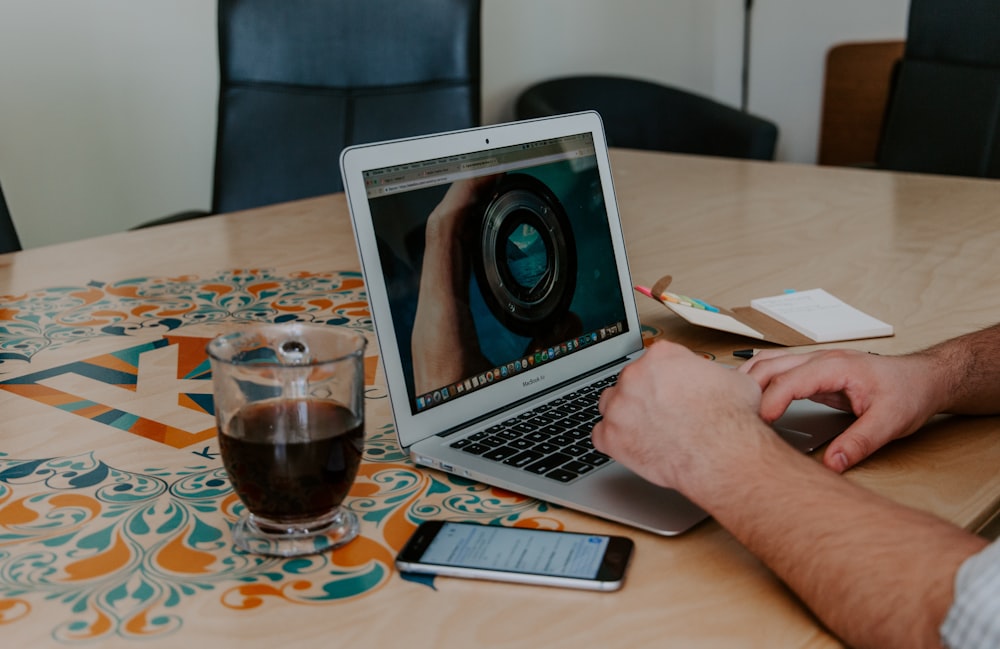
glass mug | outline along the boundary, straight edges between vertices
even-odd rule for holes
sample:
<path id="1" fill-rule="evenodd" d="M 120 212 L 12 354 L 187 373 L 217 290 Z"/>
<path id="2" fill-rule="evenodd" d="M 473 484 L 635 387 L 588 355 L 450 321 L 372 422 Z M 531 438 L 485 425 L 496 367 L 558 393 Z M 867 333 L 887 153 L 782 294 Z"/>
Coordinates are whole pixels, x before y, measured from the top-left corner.
<path id="1" fill-rule="evenodd" d="M 364 353 L 367 342 L 363 335 L 348 329 L 331 326 L 292 323 L 250 325 L 238 331 L 217 337 L 208 344 L 221 457 L 231 482 L 246 510 L 232 530 L 236 546 L 251 553 L 285 557 L 316 553 L 343 545 L 356 537 L 360 528 L 356 515 L 341 505 L 354 482 L 362 456 L 364 437 Z"/>

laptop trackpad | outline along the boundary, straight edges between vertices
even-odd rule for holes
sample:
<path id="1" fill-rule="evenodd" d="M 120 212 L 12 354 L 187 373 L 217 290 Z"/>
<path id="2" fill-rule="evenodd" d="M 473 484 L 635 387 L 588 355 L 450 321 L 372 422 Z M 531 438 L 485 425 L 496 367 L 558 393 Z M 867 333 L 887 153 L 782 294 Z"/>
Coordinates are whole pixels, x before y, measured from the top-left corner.
<path id="1" fill-rule="evenodd" d="M 795 448 L 803 452 L 811 452 L 842 432 L 856 419 L 854 415 L 808 400 L 799 400 L 792 403 L 781 418 L 774 422 L 773 426 L 780 436 Z"/>

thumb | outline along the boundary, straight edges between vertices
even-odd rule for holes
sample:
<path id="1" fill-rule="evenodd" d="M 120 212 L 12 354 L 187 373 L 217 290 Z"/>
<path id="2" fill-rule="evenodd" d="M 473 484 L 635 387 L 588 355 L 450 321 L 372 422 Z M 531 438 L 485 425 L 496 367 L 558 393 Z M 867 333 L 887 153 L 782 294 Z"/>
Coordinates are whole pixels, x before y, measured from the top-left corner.
<path id="1" fill-rule="evenodd" d="M 896 427 L 877 411 L 869 410 L 831 441 L 824 454 L 823 463 L 832 470 L 841 473 L 867 458 L 877 450 L 896 437 Z"/>
<path id="2" fill-rule="evenodd" d="M 865 443 L 863 438 L 856 438 L 851 436 L 850 431 L 846 431 L 832 442 L 824 453 L 823 464 L 835 472 L 842 473 L 870 455 L 871 451 Z"/>

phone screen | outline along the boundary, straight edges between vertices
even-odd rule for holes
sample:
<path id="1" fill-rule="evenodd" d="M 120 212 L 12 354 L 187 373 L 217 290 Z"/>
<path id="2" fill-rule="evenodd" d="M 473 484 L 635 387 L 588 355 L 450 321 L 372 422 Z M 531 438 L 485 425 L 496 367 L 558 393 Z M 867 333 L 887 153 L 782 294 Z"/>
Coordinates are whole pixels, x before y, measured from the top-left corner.
<path id="1" fill-rule="evenodd" d="M 610 539 L 606 536 L 463 524 L 445 522 L 419 560 L 424 563 L 584 579 L 593 579 L 597 576 Z"/>

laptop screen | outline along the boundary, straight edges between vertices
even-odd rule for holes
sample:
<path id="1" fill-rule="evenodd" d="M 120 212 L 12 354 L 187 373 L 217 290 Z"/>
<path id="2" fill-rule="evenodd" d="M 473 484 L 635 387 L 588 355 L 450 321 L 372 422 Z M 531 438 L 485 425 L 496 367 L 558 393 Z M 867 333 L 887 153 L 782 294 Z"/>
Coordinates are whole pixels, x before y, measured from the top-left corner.
<path id="1" fill-rule="evenodd" d="M 570 355 L 629 330 L 592 133 L 582 133 L 363 171 L 364 184 L 412 415 L 431 409 Z"/>

